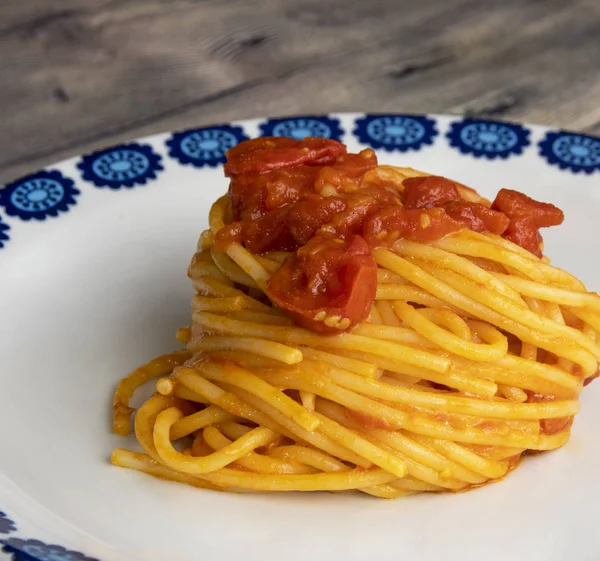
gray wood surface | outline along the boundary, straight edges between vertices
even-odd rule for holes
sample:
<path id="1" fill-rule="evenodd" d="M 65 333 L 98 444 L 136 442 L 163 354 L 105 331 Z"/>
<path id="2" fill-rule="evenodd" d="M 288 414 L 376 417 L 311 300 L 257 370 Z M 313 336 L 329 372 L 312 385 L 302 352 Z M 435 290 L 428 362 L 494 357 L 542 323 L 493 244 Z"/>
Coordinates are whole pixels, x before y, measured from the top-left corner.
<path id="1" fill-rule="evenodd" d="M 600 0 L 76 0 L 0 0 L 0 183 L 63 158 L 142 135 L 255 116 L 339 111 L 444 112 L 486 115 L 600 133 Z"/>

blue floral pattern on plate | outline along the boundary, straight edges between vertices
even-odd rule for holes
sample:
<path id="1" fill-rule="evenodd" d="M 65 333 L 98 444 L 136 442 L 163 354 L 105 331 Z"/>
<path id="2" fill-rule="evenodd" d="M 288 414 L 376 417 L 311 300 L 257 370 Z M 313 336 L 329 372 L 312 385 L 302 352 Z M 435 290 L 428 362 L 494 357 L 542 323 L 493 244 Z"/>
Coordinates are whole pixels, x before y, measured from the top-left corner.
<path id="1" fill-rule="evenodd" d="M 7 516 L 4 512 L 0 511 L 0 534 L 7 534 L 16 531 L 16 526 L 14 522 L 10 519 Z"/>
<path id="2" fill-rule="evenodd" d="M 89 557 L 75 551 L 68 550 L 62 546 L 46 544 L 38 540 L 28 540 L 16 538 L 8 538 L 0 541 L 3 545 L 2 550 L 7 553 L 12 554 L 13 561 L 98 561 L 98 559 Z"/>
<path id="3" fill-rule="evenodd" d="M 9 236 L 7 232 L 11 228 L 7 224 L 3 223 L 0 217 L 0 249 L 2 249 L 7 241 L 9 240 Z M 0 511 L 0 533 L 2 533 L 2 528 L 3 518 L 4 514 Z"/>
<path id="4" fill-rule="evenodd" d="M 561 169 L 569 170 L 575 173 L 583 172 L 589 174 L 600 169 L 600 139 L 585 135 L 558 131 L 547 132 L 545 137 L 539 144 L 540 154 L 552 165 L 556 165 Z"/>
<path id="5" fill-rule="evenodd" d="M 477 158 L 483 157 L 490 159 L 500 158 L 505 159 L 512 155 L 522 154 L 524 148 L 530 144 L 529 138 L 530 134 L 529 130 L 520 125 L 475 119 L 465 119 L 452 124 L 447 135 L 451 145 L 464 154 L 470 154 Z"/>
<path id="6" fill-rule="evenodd" d="M 387 151 L 398 151 L 405 152 L 411 150 L 419 151 L 423 146 L 433 144 L 434 139 L 438 134 L 434 120 L 425 116 L 409 115 L 367 115 L 363 118 L 359 118 L 355 122 L 354 133 L 360 143 L 368 145 L 376 149 L 383 149 Z"/>
<path id="7" fill-rule="evenodd" d="M 45 170 L 20 179 L 6 185 L 4 189 L 0 189 L 0 206 L 4 207 L 9 215 L 18 217 L 24 220 L 34 219 L 39 220 L 44 220 L 49 216 L 57 217 L 59 213 L 68 211 L 70 206 L 76 204 L 75 196 L 80 194 L 74 186 L 74 182 L 57 171 Z"/>
<path id="8" fill-rule="evenodd" d="M 226 162 L 225 152 L 245 139 L 250 139 L 240 126 L 222 125 L 204 128 L 193 129 L 176 133 L 167 141 L 170 156 L 185 165 L 192 165 L 199 168 L 204 166 L 215 167 Z"/>
<path id="9" fill-rule="evenodd" d="M 81 170 L 83 179 L 92 183 L 98 187 L 108 187 L 112 189 L 119 189 L 123 187 L 130 188 L 136 185 L 144 185 L 150 180 L 156 179 L 157 173 L 163 170 L 160 156 L 154 152 L 150 146 L 136 143 L 131 143 L 95 152 L 84 156 L 76 166 Z"/>
<path id="10" fill-rule="evenodd" d="M 8 553 L 13 561 L 99 561 L 98 559 L 89 557 L 81 553 L 67 549 L 58 545 L 50 545 L 34 539 L 23 539 L 15 537 L 0 538 L 0 545 L 3 552 Z M 16 525 L 4 512 L 0 511 L 0 534 L 9 534 L 17 531 Z"/>
<path id="11" fill-rule="evenodd" d="M 259 125 L 261 136 L 279 136 L 292 138 L 300 140 L 306 137 L 315 137 L 328 138 L 340 141 L 344 133 L 341 127 L 339 119 L 326 116 L 306 116 L 294 118 L 285 118 L 269 119 Z"/>

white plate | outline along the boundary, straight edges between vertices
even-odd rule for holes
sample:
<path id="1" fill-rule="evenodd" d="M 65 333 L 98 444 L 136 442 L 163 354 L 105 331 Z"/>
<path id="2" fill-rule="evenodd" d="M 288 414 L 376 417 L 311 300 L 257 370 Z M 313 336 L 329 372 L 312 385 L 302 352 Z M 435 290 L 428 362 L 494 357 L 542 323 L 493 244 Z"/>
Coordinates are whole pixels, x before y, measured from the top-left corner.
<path id="1" fill-rule="evenodd" d="M 175 329 L 188 323 L 191 287 L 185 272 L 212 201 L 228 187 L 221 170 L 222 151 L 243 138 L 261 134 L 320 135 L 341 138 L 352 152 L 368 144 L 377 149 L 381 163 L 411 166 L 452 177 L 492 197 L 500 187 L 515 188 L 561 207 L 567 216 L 563 226 L 545 231 L 546 251 L 554 263 L 579 276 L 592 289 L 599 288 L 600 141 L 591 137 L 534 127 L 443 117 L 344 115 L 249 121 L 175 134 L 164 134 L 58 164 L 39 174 L 10 183 L 0 194 L 0 479 L 0 539 L 6 559 L 51 561 L 224 560 L 388 559 L 431 560 L 588 560 L 600 558 L 600 481 L 600 381 L 586 388 L 569 444 L 559 451 L 528 458 L 505 481 L 463 494 L 421 495 L 394 501 L 377 500 L 363 495 L 303 494 L 237 495 L 198 490 L 109 465 L 111 449 L 130 444 L 110 433 L 111 398 L 117 380 L 135 366 L 176 347 Z"/>

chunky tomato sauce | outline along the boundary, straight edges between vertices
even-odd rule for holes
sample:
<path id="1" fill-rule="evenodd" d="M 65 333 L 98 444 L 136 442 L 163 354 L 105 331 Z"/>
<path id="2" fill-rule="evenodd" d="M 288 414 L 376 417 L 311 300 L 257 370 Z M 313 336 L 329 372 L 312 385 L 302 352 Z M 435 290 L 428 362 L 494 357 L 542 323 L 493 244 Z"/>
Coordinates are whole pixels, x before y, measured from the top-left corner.
<path id="1" fill-rule="evenodd" d="M 272 301 L 285 310 L 301 325 L 318 332 L 337 333 L 348 330 L 367 317 L 375 296 L 377 267 L 370 251 L 375 247 L 389 246 L 400 238 L 429 243 L 464 228 L 501 235 L 541 257 L 541 228 L 560 224 L 563 219 L 562 211 L 553 205 L 536 201 L 517 191 L 502 189 L 491 206 L 478 201 L 473 190 L 443 177 L 429 176 L 405 179 L 400 187 L 384 173 L 378 173 L 376 154 L 369 149 L 350 155 L 343 144 L 330 139 L 308 138 L 299 141 L 287 138 L 265 137 L 240 143 L 228 152 L 225 173 L 231 179 L 229 191 L 235 221 L 222 229 L 215 238 L 217 248 L 224 249 L 232 242 L 240 242 L 250 251 L 258 254 L 276 250 L 293 252 L 278 272 L 271 277 L 267 291 Z"/>

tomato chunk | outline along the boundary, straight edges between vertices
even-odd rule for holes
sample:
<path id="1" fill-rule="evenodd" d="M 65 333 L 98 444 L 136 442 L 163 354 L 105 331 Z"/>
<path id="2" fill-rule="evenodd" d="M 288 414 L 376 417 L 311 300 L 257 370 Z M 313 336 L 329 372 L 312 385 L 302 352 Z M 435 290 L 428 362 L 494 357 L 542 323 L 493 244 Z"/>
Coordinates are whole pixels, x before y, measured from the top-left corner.
<path id="1" fill-rule="evenodd" d="M 243 174 L 260 174 L 282 168 L 292 167 L 304 164 L 311 165 L 327 165 L 346 152 L 346 146 L 332 139 L 306 137 L 302 140 L 278 137 L 263 137 L 245 141 L 227 151 L 227 162 L 224 166 L 225 175 L 231 177 Z"/>
<path id="2" fill-rule="evenodd" d="M 242 243 L 243 237 L 244 222 L 235 222 L 225 226 L 218 231 L 214 239 L 214 246 L 217 251 L 226 251 L 229 245 L 235 242 Z"/>
<path id="3" fill-rule="evenodd" d="M 301 165 L 296 167 L 278 169 L 271 172 L 258 175 L 257 174 L 239 175 L 231 178 L 229 193 L 232 204 L 233 213 L 236 220 L 252 220 L 283 206 L 294 203 L 305 195 L 313 192 L 315 181 L 320 168 L 312 166 Z"/>
<path id="4" fill-rule="evenodd" d="M 461 198 L 456 183 L 441 176 L 425 176 L 405 179 L 402 184 L 404 188 L 403 194 L 405 207 L 410 209 L 419 208 L 429 208 L 442 206 L 446 203 L 452 201 L 459 201 Z"/>
<path id="5" fill-rule="evenodd" d="M 341 212 L 337 214 L 327 223 L 322 226 L 323 231 L 334 234 L 344 239 L 346 239 L 352 235 L 363 235 L 363 228 L 366 218 L 379 210 L 393 206 L 400 208 L 399 197 L 386 189 L 371 187 L 367 187 L 356 190 L 345 197 L 346 205 L 345 209 Z"/>
<path id="6" fill-rule="evenodd" d="M 554 205 L 537 201 L 522 193 L 513 190 L 501 189 L 493 202 L 492 209 L 502 212 L 509 217 L 510 223 L 502 237 L 526 249 L 538 257 L 542 256 L 542 238 L 539 228 L 560 225 L 564 219 L 564 213 Z"/>
<path id="7" fill-rule="evenodd" d="M 377 265 L 366 242 L 357 235 L 346 241 L 324 234 L 319 234 L 313 238 L 293 255 L 289 256 L 279 270 L 270 278 L 267 288 L 267 294 L 272 301 L 290 315 L 299 325 L 317 332 L 331 334 L 346 331 L 367 318 L 375 295 L 377 283 Z"/>
<path id="8" fill-rule="evenodd" d="M 447 214 L 443 208 L 411 209 L 400 206 L 394 206 L 385 208 L 373 214 L 365 221 L 364 232 L 365 239 L 373 247 L 380 245 L 390 245 L 399 239 L 407 239 L 418 242 L 426 242 L 438 240 L 451 233 L 468 227 L 464 222 L 456 220 Z"/>
<path id="9" fill-rule="evenodd" d="M 509 226 L 510 220 L 504 213 L 493 210 L 481 204 L 460 200 L 462 201 L 455 201 L 447 202 L 443 207 L 447 214 L 454 219 L 462 222 L 470 229 L 477 232 L 490 232 L 499 235 L 503 234 Z"/>
<path id="10" fill-rule="evenodd" d="M 215 247 L 222 252 L 234 241 L 256 254 L 277 250 L 294 252 L 271 278 L 267 288 L 268 296 L 301 325 L 322 333 L 337 333 L 345 331 L 367 318 L 375 296 L 377 267 L 370 253 L 371 248 L 393 245 L 399 239 L 428 243 L 464 229 L 501 235 L 541 256 L 541 238 L 538 228 L 560 224 L 563 218 L 562 212 L 553 205 L 540 203 L 520 193 L 502 189 L 493 204 L 481 197 L 472 189 L 441 176 L 423 176 L 404 179 L 403 171 L 378 165 L 375 153 L 368 148 L 357 154 L 347 154 L 345 145 L 331 139 L 263 137 L 241 143 L 228 151 L 225 173 L 231 178 L 229 192 L 233 215 L 226 217 L 228 224 L 215 235 Z"/>
<path id="11" fill-rule="evenodd" d="M 315 183 L 315 191 L 323 195 L 332 189 L 338 192 L 351 192 L 357 189 L 365 173 L 373 169 L 377 166 L 377 158 L 372 149 L 366 149 L 357 154 L 345 154 L 337 158 L 333 164 L 323 167 L 320 171 Z"/>
<path id="12" fill-rule="evenodd" d="M 339 213 L 342 213 L 347 207 L 347 201 L 339 197 L 330 197 L 324 198 L 314 193 L 307 196 L 292 207 L 288 212 L 287 221 L 288 226 L 299 246 L 306 244 L 315 234 L 320 227 L 328 222 Z"/>

